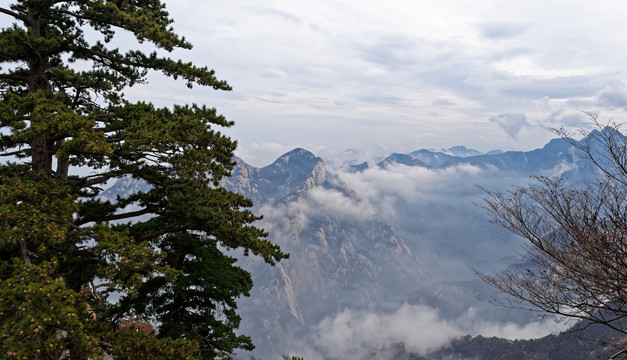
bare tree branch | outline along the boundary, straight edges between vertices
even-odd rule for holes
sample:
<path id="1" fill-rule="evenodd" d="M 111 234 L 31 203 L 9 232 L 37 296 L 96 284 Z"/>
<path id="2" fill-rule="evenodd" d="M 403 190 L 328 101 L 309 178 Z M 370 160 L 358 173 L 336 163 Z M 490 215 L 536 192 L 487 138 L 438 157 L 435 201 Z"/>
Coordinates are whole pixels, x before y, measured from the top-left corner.
<path id="1" fill-rule="evenodd" d="M 584 133 L 588 136 L 582 141 L 567 140 L 586 155 L 606 176 L 597 178 L 596 182 L 576 187 L 565 184 L 562 178 L 537 177 L 535 185 L 517 188 L 506 193 L 487 191 L 482 207 L 491 215 L 492 222 L 509 230 L 527 240 L 530 246 L 525 255 L 525 268 L 511 269 L 497 274 L 478 274 L 480 278 L 510 297 L 501 300 L 504 305 L 534 309 L 568 318 L 581 319 L 602 324 L 627 336 L 627 138 L 619 130 L 619 125 L 601 127 L 596 118 L 590 115 L 600 130 Z M 566 138 L 569 134 L 561 128 L 558 133 Z"/>

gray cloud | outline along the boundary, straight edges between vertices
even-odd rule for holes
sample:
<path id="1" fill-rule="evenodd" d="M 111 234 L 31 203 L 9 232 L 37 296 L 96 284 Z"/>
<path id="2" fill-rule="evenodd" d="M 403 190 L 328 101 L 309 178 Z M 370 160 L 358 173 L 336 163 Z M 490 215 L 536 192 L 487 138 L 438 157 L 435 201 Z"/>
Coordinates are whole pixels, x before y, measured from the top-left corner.
<path id="1" fill-rule="evenodd" d="M 528 26 L 520 23 L 512 22 L 490 22 L 479 25 L 479 29 L 482 35 L 492 40 L 497 40 L 508 39 L 516 36 L 522 34 L 528 30 Z"/>
<path id="2" fill-rule="evenodd" d="M 241 144 L 269 142 L 293 143 L 292 139 L 302 139 L 328 148 L 358 146 L 379 141 L 392 148 L 400 143 L 425 142 L 430 147 L 445 147 L 452 136 L 482 143 L 494 139 L 488 147 L 530 148 L 541 145 L 546 137 L 537 136 L 541 130 L 526 138 L 519 136 L 517 142 L 503 140 L 498 127 L 491 126 L 487 114 L 524 113 L 531 119 L 541 119 L 556 111 L 578 108 L 600 107 L 612 112 L 607 116 L 618 118 L 626 111 L 626 96 L 621 84 L 627 82 L 627 74 L 620 72 L 627 57 L 627 51 L 614 34 L 624 32 L 626 24 L 621 17 L 627 5 L 617 1 L 600 10 L 576 2 L 566 9 L 553 4 L 534 0 L 516 4 L 515 19 L 511 3 L 493 1 L 476 6 L 460 0 L 447 2 L 394 0 L 392 4 L 343 2 L 312 3 L 259 1 L 252 5 L 248 1 L 236 0 L 218 5 L 168 0 L 167 6 L 175 21 L 174 27 L 195 45 L 193 51 L 173 54 L 213 68 L 218 76 L 227 80 L 235 87 L 227 96 L 198 87 L 192 91 L 150 79 L 152 88 L 146 91 L 131 89 L 126 93 L 136 98 L 153 100 L 158 104 L 206 102 L 237 122 L 234 134 Z M 301 134 L 313 118 L 328 130 Z M 269 92 L 284 93 L 279 104 L 265 101 Z M 548 100 L 542 108 L 535 108 L 536 100 L 546 96 Z M 364 106 L 360 99 L 377 100 L 376 107 Z M 517 58 L 528 58 L 530 63 L 518 67 Z M 571 20 L 584 17 L 589 20 L 583 26 Z M 438 113 L 438 121 L 424 121 L 434 113 Z M 449 99 L 455 107 L 443 104 L 437 99 Z M 277 131 L 260 131 L 261 125 Z M 354 143 L 344 144 L 350 138 Z"/>
<path id="3" fill-rule="evenodd" d="M 439 106 L 450 106 L 455 105 L 455 103 L 449 100 L 445 99 L 439 99 L 432 102 L 432 105 Z"/>
<path id="4" fill-rule="evenodd" d="M 535 54 L 533 48 L 529 47 L 520 47 L 507 47 L 503 49 L 499 49 L 494 51 L 489 54 L 488 61 L 493 62 L 503 60 L 510 58 L 513 58 L 519 56 L 526 56 Z"/>
<path id="5" fill-rule="evenodd" d="M 469 165 L 464 165 L 437 170 L 411 166 L 395 165 L 384 168 L 372 167 L 361 173 L 339 173 L 339 178 L 358 194 L 362 200 L 368 203 L 394 227 L 410 247 L 424 250 L 416 254 L 437 253 L 437 260 L 428 256 L 420 259 L 426 267 L 432 269 L 439 279 L 443 281 L 462 278 L 475 279 L 470 267 L 478 269 L 487 266 L 494 266 L 502 260 L 510 256 L 506 261 L 515 261 L 515 253 L 512 249 L 517 247 L 520 240 L 489 224 L 487 218 L 482 209 L 475 205 L 483 194 L 477 185 L 492 189 L 501 189 L 513 184 L 521 184 L 527 181 L 514 174 L 510 174 L 488 169 L 482 169 Z"/>
<path id="6" fill-rule="evenodd" d="M 366 60 L 379 65 L 382 65 L 390 69 L 397 69 L 409 65 L 416 65 L 419 59 L 415 55 L 414 53 L 418 46 L 414 41 L 404 37 L 396 35 L 397 36 L 384 36 L 373 44 L 364 46 L 362 48 L 362 57 Z"/>
<path id="7" fill-rule="evenodd" d="M 390 105 L 399 103 L 399 102 L 403 101 L 403 98 L 395 96 L 391 96 L 379 95 L 380 96 L 372 95 L 368 95 L 366 96 L 361 96 L 357 97 L 358 100 L 369 103 L 373 103 L 388 104 Z"/>
<path id="8" fill-rule="evenodd" d="M 595 102 L 598 106 L 611 108 L 622 109 L 624 110 L 627 109 L 627 84 L 624 82 L 619 80 L 617 81 L 608 82 L 604 87 L 604 88 L 599 91 L 595 98 Z"/>
<path id="9" fill-rule="evenodd" d="M 580 127 L 584 128 L 588 125 L 590 125 L 590 120 L 587 115 L 579 111 L 571 111 L 567 112 L 563 110 L 553 112 L 548 116 L 543 118 L 539 121 L 542 125 L 546 127 L 557 128 L 563 126 L 567 128 L 575 128 Z"/>
<path id="10" fill-rule="evenodd" d="M 309 190 L 306 197 L 283 203 L 274 203 L 265 205 L 259 209 L 259 213 L 264 215 L 261 225 L 272 234 L 273 240 L 283 245 L 290 245 L 286 242 L 297 240 L 292 235 L 294 231 L 298 233 L 314 220 L 324 215 L 350 221 L 356 219 L 366 220 L 376 215 L 378 210 L 368 200 L 349 197 L 339 191 L 320 187 L 315 187 Z"/>
<path id="11" fill-rule="evenodd" d="M 499 74 L 501 77 L 498 81 L 498 88 L 501 88 L 500 93 L 508 98 L 522 98 L 533 99 L 545 96 L 551 99 L 559 99 L 576 98 L 593 96 L 598 89 L 592 85 L 592 83 L 596 75 L 578 76 L 562 76 L 548 79 L 526 78 L 515 77 Z"/>
<path id="12" fill-rule="evenodd" d="M 302 19 L 298 16 L 290 12 L 285 11 L 274 8 L 265 8 L 257 7 L 259 8 L 255 8 L 255 11 L 275 16 L 285 20 L 299 24 L 302 23 Z"/>
<path id="13" fill-rule="evenodd" d="M 527 120 L 527 116 L 523 113 L 503 113 L 498 115 L 489 117 L 489 121 L 496 123 L 512 138 L 517 139 L 518 134 L 522 128 L 532 126 Z"/>

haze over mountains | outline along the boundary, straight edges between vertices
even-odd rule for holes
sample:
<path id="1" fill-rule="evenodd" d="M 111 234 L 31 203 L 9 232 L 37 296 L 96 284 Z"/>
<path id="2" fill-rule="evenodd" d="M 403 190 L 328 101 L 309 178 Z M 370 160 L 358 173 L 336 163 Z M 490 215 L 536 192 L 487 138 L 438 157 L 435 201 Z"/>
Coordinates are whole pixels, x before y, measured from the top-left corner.
<path id="1" fill-rule="evenodd" d="M 241 257 L 241 264 L 253 274 L 254 286 L 250 298 L 240 299 L 241 332 L 252 336 L 257 348 L 253 353 L 257 359 L 274 359 L 285 353 L 302 356 L 309 360 L 332 358 L 359 359 L 373 354 L 371 350 L 402 343 L 403 355 L 418 359 L 451 343 L 454 338 L 470 335 L 498 336 L 505 338 L 537 338 L 566 328 L 568 324 L 556 324 L 550 319 L 539 320 L 531 313 L 498 307 L 487 301 L 498 295 L 475 277 L 475 271 L 488 272 L 519 264 L 522 241 L 509 233 L 490 224 L 484 211 L 479 206 L 483 192 L 480 187 L 492 190 L 507 190 L 510 186 L 532 183 L 531 175 L 566 176 L 571 185 L 598 176 L 593 166 L 566 140 L 556 138 L 542 148 L 527 152 L 492 152 L 485 154 L 459 146 L 442 151 L 424 149 L 359 164 L 354 161 L 331 169 L 323 159 L 304 149 L 293 149 L 266 167 L 256 168 L 239 159 L 231 177 L 224 179 L 223 186 L 253 199 L 255 212 L 264 216 L 259 225 L 269 232 L 270 238 L 290 254 L 290 258 L 271 268 L 255 257 Z M 139 185 L 123 180 L 108 190 L 117 193 L 138 190 Z M 455 346 L 466 346 L 462 337 Z M 375 352 L 380 360 L 386 352 Z M 439 352 L 442 358 L 451 354 Z"/>
<path id="2" fill-rule="evenodd" d="M 529 313 L 500 308 L 489 303 L 497 294 L 476 279 L 474 271 L 493 271 L 519 262 L 520 240 L 490 223 L 480 207 L 482 187 L 494 190 L 531 182 L 530 175 L 567 176 L 572 183 L 595 177 L 595 168 L 564 139 L 554 139 L 542 148 L 527 152 L 493 152 L 485 154 L 460 146 L 443 151 L 419 150 L 406 154 L 393 154 L 382 160 L 328 169 L 324 160 L 304 149 L 294 149 L 264 168 L 251 167 L 240 158 L 232 176 L 223 185 L 254 200 L 257 212 L 265 216 L 261 224 L 292 257 L 274 268 L 260 267 L 255 259 L 246 259 L 245 267 L 252 271 L 256 285 L 251 298 L 242 300 L 243 333 L 252 334 L 258 347 L 257 356 L 271 358 L 287 352 L 304 355 L 309 359 L 332 357 L 358 358 L 365 350 L 400 341 L 409 344 L 415 354 L 424 354 L 449 342 L 453 337 L 468 334 L 496 335 L 512 338 L 534 338 L 565 328 L 550 321 L 538 322 Z"/>

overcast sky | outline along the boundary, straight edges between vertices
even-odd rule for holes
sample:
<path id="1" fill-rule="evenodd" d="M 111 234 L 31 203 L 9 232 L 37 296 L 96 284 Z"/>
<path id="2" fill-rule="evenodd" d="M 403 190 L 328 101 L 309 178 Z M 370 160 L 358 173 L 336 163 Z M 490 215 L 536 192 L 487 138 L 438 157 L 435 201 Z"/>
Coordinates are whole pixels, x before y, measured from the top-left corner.
<path id="1" fill-rule="evenodd" d="M 599 112 L 601 119 L 624 120 L 627 100 L 627 2 L 620 0 L 581 1 L 577 0 L 376 0 L 232 0 L 226 1 L 164 0 L 175 22 L 174 28 L 194 44 L 193 51 L 178 52 L 174 55 L 215 69 L 219 78 L 227 80 L 235 89 L 229 93 L 218 93 L 209 89 L 187 90 L 183 83 L 174 85 L 159 78 L 151 79 L 151 86 L 132 89 L 126 93 L 162 104 L 177 102 L 196 102 L 214 106 L 237 124 L 229 133 L 240 142 L 239 155 L 254 165 L 265 165 L 284 152 L 296 146 L 304 147 L 321 156 L 330 156 L 348 148 L 373 149 L 381 153 L 406 152 L 422 148 L 464 145 L 483 151 L 494 149 L 528 150 L 541 146 L 552 136 L 543 126 L 576 125 L 583 120 L 577 109 Z"/>

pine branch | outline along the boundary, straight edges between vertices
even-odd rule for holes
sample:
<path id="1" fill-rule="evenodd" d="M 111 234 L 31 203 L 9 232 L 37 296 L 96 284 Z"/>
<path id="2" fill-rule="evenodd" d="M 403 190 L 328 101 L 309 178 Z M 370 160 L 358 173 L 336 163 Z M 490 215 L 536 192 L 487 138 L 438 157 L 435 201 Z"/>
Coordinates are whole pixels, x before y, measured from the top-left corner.
<path id="1" fill-rule="evenodd" d="M 139 242 L 140 241 L 150 240 L 166 234 L 173 233 L 185 230 L 186 228 L 182 226 L 177 226 L 179 227 L 169 227 L 162 230 L 143 235 L 136 238 Z"/>
<path id="2" fill-rule="evenodd" d="M 0 79 L 9 80 L 14 80 L 19 81 L 26 82 L 30 79 L 29 78 L 25 76 L 21 76 L 13 74 L 0 74 Z"/>
<path id="3" fill-rule="evenodd" d="M 27 16 L 21 14 L 5 8 L 1 7 L 0 8 L 0 13 L 3 13 L 11 16 L 25 23 L 30 25 L 31 24 Z"/>
<path id="4" fill-rule="evenodd" d="M 89 179 L 85 184 L 86 187 L 89 187 L 98 184 L 104 183 L 110 179 L 115 177 L 119 177 L 123 175 L 127 174 L 127 172 L 122 170 L 114 170 L 100 174 L 93 175 L 87 176 L 84 178 Z"/>
<path id="5" fill-rule="evenodd" d="M 19 150 L 15 151 L 6 153 L 0 153 L 0 156 L 11 156 L 18 155 L 24 153 L 26 153 L 30 151 L 30 148 L 25 148 L 27 149 Z"/>
<path id="6" fill-rule="evenodd" d="M 137 211 L 124 213 L 110 216 L 106 218 L 106 221 L 112 221 L 131 218 L 136 217 L 147 214 L 153 213 L 154 211 L 155 210 L 150 207 L 146 207 L 146 208 Z"/>

